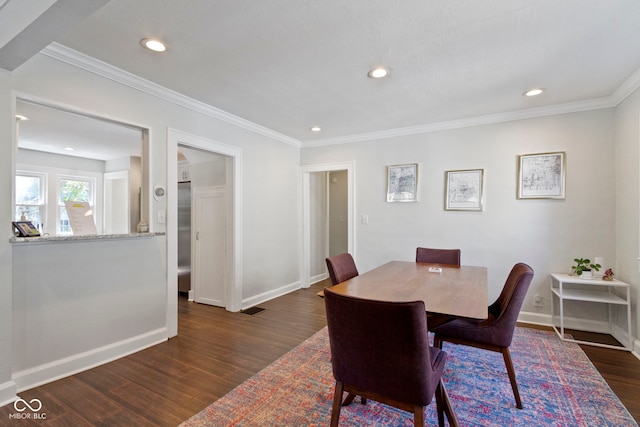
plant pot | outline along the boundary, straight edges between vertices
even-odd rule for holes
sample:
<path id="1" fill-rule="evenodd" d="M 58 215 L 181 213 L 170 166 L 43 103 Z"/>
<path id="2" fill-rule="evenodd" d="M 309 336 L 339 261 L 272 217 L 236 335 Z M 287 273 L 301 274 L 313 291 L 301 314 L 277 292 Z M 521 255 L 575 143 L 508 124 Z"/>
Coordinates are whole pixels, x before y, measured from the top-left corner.
<path id="1" fill-rule="evenodd" d="M 593 278 L 593 274 L 592 270 L 583 270 L 581 275 L 580 278 L 585 279 L 591 279 Z"/>

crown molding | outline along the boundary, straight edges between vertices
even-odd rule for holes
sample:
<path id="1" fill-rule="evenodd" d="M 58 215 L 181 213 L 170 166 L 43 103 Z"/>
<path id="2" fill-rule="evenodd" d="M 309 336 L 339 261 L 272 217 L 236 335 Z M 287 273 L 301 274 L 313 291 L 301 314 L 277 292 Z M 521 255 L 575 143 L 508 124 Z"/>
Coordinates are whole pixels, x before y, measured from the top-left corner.
<path id="1" fill-rule="evenodd" d="M 237 127 L 284 143 L 299 148 L 303 145 L 298 140 L 232 114 L 169 89 L 113 66 L 107 63 L 81 53 L 58 43 L 53 43 L 41 51 L 44 55 L 79 68 L 129 87 L 207 116 L 230 124 Z"/>
<path id="2" fill-rule="evenodd" d="M 404 136 L 442 131 L 521 120 L 564 114 L 616 107 L 640 87 L 640 69 L 633 74 L 610 96 L 596 99 L 556 105 L 495 114 L 415 126 L 391 129 L 373 132 L 333 138 L 320 139 L 303 143 L 304 148 L 315 147 L 385 139 Z"/>
<path id="3" fill-rule="evenodd" d="M 622 102 L 636 90 L 640 87 L 640 68 L 626 80 L 611 96 L 613 103 L 617 106 Z"/>
<path id="4" fill-rule="evenodd" d="M 305 148 L 377 140 L 444 131 L 477 126 L 487 125 L 534 118 L 615 107 L 611 99 L 607 97 L 598 99 L 516 111 L 479 116 L 468 118 L 421 125 L 399 128 L 354 135 L 310 141 L 303 144 Z"/>
<path id="5" fill-rule="evenodd" d="M 494 114 L 414 126 L 308 141 L 301 141 L 252 122 L 159 85 L 57 43 L 54 43 L 41 51 L 42 54 L 69 64 L 180 106 L 249 131 L 284 143 L 299 148 L 314 147 L 379 140 L 421 134 L 535 118 L 616 107 L 637 89 L 640 88 L 640 69 L 630 77 L 611 95 L 607 97 L 543 107 Z"/>

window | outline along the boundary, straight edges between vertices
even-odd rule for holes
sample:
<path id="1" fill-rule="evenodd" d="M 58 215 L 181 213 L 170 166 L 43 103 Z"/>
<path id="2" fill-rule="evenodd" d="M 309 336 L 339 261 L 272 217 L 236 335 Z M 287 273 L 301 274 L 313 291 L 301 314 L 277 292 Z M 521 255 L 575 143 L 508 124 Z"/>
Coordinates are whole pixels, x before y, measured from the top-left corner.
<path id="1" fill-rule="evenodd" d="M 30 221 L 41 230 L 45 219 L 45 202 L 46 174 L 17 172 L 16 177 L 16 199 L 14 217 L 14 221 Z"/>
<path id="2" fill-rule="evenodd" d="M 92 172 L 84 172 L 33 165 L 21 164 L 16 172 L 15 189 L 15 209 L 14 216 L 16 221 L 24 220 L 33 222 L 43 235 L 73 235 L 65 205 L 65 201 L 75 201 L 88 202 L 94 212 L 94 217 L 98 233 L 102 230 L 102 216 L 100 212 L 102 192 L 101 179 L 103 174 Z"/>
<path id="3" fill-rule="evenodd" d="M 91 207 L 95 208 L 95 200 L 94 196 L 95 190 L 95 179 L 75 177 L 64 177 L 62 176 L 58 178 L 57 192 L 58 194 L 58 215 L 56 232 L 60 235 L 68 235 L 72 234 L 70 223 L 65 206 L 66 201 L 88 202 Z"/>

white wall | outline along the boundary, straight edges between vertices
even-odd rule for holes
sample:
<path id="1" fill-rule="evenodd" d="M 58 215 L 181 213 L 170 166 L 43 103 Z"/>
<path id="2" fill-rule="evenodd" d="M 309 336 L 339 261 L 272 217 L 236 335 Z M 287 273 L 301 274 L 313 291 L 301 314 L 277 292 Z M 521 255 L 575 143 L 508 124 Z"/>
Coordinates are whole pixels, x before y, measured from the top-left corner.
<path id="1" fill-rule="evenodd" d="M 331 256 L 340 254 L 348 251 L 348 228 L 347 224 L 348 210 L 348 187 L 347 185 L 348 175 L 346 171 L 334 171 L 329 173 L 330 178 L 329 189 L 330 218 L 329 247 L 329 253 Z"/>
<path id="2" fill-rule="evenodd" d="M 12 231 L 10 226 L 0 227 L 0 380 L 0 407 L 15 397 L 15 384 L 11 377 L 13 366 L 12 330 L 13 320 L 12 295 L 13 288 L 12 281 L 12 250 L 9 240 Z M 12 197 L 12 187 L 11 172 L 13 168 L 13 150 L 11 142 L 14 138 L 15 121 L 9 74 L 0 70 L 0 142 L 0 173 L 2 177 L 0 181 L 0 200 L 10 201 Z M 11 203 L 0 203 L 0 224 L 10 224 L 12 217 Z"/>
<path id="3" fill-rule="evenodd" d="M 165 340 L 167 336 L 165 315 L 166 297 L 166 273 L 163 265 L 166 261 L 166 239 L 160 236 L 125 240 L 112 240 L 14 244 L 13 251 L 13 330 L 13 377 L 20 390 L 96 363 L 105 357 L 110 358 Z M 134 256 L 135 252 L 146 256 Z"/>
<path id="4" fill-rule="evenodd" d="M 549 272 L 570 272 L 573 258 L 602 256 L 615 264 L 615 171 L 613 151 L 613 110 L 599 110 L 410 136 L 384 140 L 302 149 L 301 164 L 355 161 L 358 180 L 356 203 L 358 268 L 362 273 L 391 260 L 414 260 L 416 246 L 461 248 L 463 264 L 488 266 L 491 300 L 497 297 L 512 266 L 518 262 L 527 262 L 535 271 L 535 276 L 523 308 L 535 319 L 549 323 L 550 309 Z M 566 151 L 566 200 L 516 200 L 516 175 L 518 154 Z M 483 212 L 462 212 L 444 211 L 444 182 L 445 170 L 485 168 L 485 208 Z M 419 162 L 419 203 L 385 203 L 386 165 Z M 602 307 L 578 306 L 569 308 L 569 315 L 603 318 Z M 535 293 L 544 296 L 542 309 L 532 306 Z M 364 226 L 359 218 L 368 214 L 369 224 Z"/>
<path id="5" fill-rule="evenodd" d="M 168 302 L 167 289 L 171 279 L 167 277 L 167 251 L 165 238 L 144 239 L 151 248 L 138 241 L 79 243 L 33 246 L 9 245 L 10 227 L 5 227 L 5 238 L 0 240 L 0 385 L 0 404 L 15 393 L 10 374 L 30 370 L 38 375 L 21 376 L 21 388 L 30 386 L 29 381 L 45 380 L 46 367 L 50 365 L 63 366 L 65 360 L 83 358 L 79 352 L 100 347 L 108 357 L 108 351 L 132 340 L 144 346 L 160 325 L 166 329 L 171 318 L 167 312 Z M 43 55 L 37 55 L 10 74 L 0 74 L 0 138 L 5 142 L 0 145 L 0 195 L 6 202 L 0 210 L 0 220 L 9 225 L 12 173 L 11 161 L 15 158 L 10 142 L 13 138 L 13 97 L 17 95 L 52 103 L 149 130 L 149 186 L 162 185 L 167 189 L 167 129 L 172 128 L 243 149 L 243 219 L 242 223 L 243 249 L 242 295 L 244 300 L 269 292 L 277 294 L 280 289 L 290 289 L 299 283 L 299 149 L 237 127 Z M 77 283 L 88 282 L 95 287 L 81 292 L 66 280 L 74 280 L 67 264 L 48 263 L 47 259 L 58 259 L 62 250 L 82 258 L 82 266 Z M 55 348 L 45 336 L 12 336 L 12 321 L 17 318 L 22 322 L 16 329 L 59 331 Z M 90 313 L 63 313 L 62 309 L 80 306 L 98 307 L 101 302 L 114 310 L 99 311 L 99 319 L 92 319 Z M 166 225 L 156 223 L 156 211 L 165 208 L 165 203 L 156 203 L 149 195 L 151 232 L 165 231 Z M 24 274 L 24 262 L 32 256 L 45 263 L 47 271 Z M 63 332 L 68 323 L 83 317 L 90 319 L 85 328 L 78 329 L 73 337 Z M 146 296 L 150 299 L 138 313 L 130 310 L 129 305 Z M 123 297 L 126 311 L 121 315 L 114 303 Z M 107 268 L 119 260 L 123 263 L 109 275 Z M 29 295 L 41 295 L 33 304 L 24 298 Z M 131 265 L 141 265 L 144 269 L 133 271 Z M 123 319 L 135 327 L 123 328 Z M 167 212 L 167 222 L 177 213 Z M 102 276 L 96 280 L 91 276 L 96 272 Z M 94 358 L 84 366 L 101 361 Z M 159 292 L 164 292 L 164 298 L 158 300 Z M 22 303 L 27 312 L 18 311 Z M 13 299 L 12 290 L 20 290 Z"/>
<path id="6" fill-rule="evenodd" d="M 632 298 L 635 317 L 634 328 L 634 336 L 638 339 L 640 328 L 640 276 L 639 272 L 640 242 L 640 119 L 640 89 L 633 94 L 617 107 L 615 117 L 615 161 L 616 183 L 616 251 L 617 262 L 614 270 L 616 277 L 632 285 Z M 640 353 L 640 343 L 636 340 L 635 349 L 636 353 Z"/>

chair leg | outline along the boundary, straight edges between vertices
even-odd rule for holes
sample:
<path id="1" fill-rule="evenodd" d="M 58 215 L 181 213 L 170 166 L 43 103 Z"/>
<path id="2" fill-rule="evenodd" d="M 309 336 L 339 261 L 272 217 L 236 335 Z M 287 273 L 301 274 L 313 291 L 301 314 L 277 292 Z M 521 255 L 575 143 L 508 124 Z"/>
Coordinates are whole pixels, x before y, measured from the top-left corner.
<path id="1" fill-rule="evenodd" d="M 436 347 L 440 349 L 442 349 L 443 342 L 440 337 L 436 334 L 434 336 L 434 347 Z"/>
<path id="2" fill-rule="evenodd" d="M 447 392 L 443 382 L 440 380 L 438 387 L 436 391 L 436 398 L 439 394 L 441 396 L 443 409 L 446 415 L 449 422 L 450 427 L 459 427 L 458 421 L 452 406 Z M 440 427 L 444 427 L 444 419 L 442 420 L 442 424 L 440 424 L 440 414 L 439 417 L 439 423 Z"/>
<path id="3" fill-rule="evenodd" d="M 501 349 L 501 350 L 509 377 L 513 391 L 516 403 L 516 407 L 519 409 L 523 408 L 517 385 L 515 370 L 514 370 L 510 353 L 508 346 Z"/>
<path id="4" fill-rule="evenodd" d="M 413 410 L 414 416 L 414 426 L 418 427 L 416 426 L 424 427 L 424 407 L 420 406 L 414 406 L 414 412 Z"/>
<path id="5" fill-rule="evenodd" d="M 330 426 L 333 427 L 337 427 L 339 423 L 340 411 L 341 411 L 343 390 L 343 385 L 341 381 L 337 381 L 335 386 L 335 390 L 332 407 L 332 410 Z"/>
<path id="6" fill-rule="evenodd" d="M 442 389 L 440 386 L 441 382 L 440 382 L 437 387 L 435 395 L 437 412 L 438 418 L 438 426 L 440 427 L 444 427 L 444 411 L 445 409 L 443 399 Z"/>
<path id="7" fill-rule="evenodd" d="M 353 401 L 355 399 L 356 395 L 352 393 L 348 393 L 347 397 L 346 397 L 342 403 L 342 406 L 346 406 L 350 405 Z"/>

